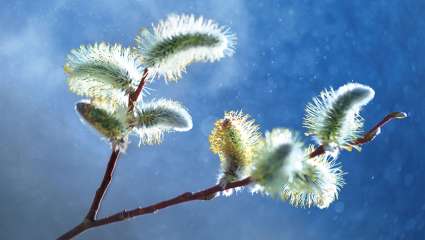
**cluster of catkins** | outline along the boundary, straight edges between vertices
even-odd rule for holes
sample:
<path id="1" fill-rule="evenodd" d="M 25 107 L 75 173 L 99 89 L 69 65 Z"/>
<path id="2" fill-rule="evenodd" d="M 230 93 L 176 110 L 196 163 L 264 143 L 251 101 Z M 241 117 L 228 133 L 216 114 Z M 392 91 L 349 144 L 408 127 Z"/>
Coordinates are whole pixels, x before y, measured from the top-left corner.
<path id="1" fill-rule="evenodd" d="M 161 142 L 164 132 L 177 131 L 189 131 L 192 127 L 192 120 L 190 114 L 179 102 L 163 99 L 144 102 L 145 88 L 136 103 L 130 104 L 131 96 L 136 93 L 142 79 L 149 83 L 161 76 L 167 81 L 176 81 L 181 78 L 187 67 L 192 62 L 207 61 L 212 62 L 233 54 L 236 41 L 235 35 L 230 33 L 228 28 L 219 26 L 213 21 L 188 15 L 170 15 L 166 20 L 162 21 L 151 30 L 142 29 L 135 39 L 135 46 L 125 47 L 119 44 L 97 43 L 72 50 L 68 56 L 64 69 L 68 76 L 67 80 L 71 91 L 88 99 L 76 103 L 76 109 L 83 119 L 116 147 L 123 149 L 127 146 L 129 134 L 134 134 L 140 137 L 140 144 L 156 144 Z M 325 153 L 311 158 L 310 153 L 316 149 L 313 145 L 305 147 L 297 134 L 287 129 L 274 129 L 263 136 L 259 133 L 259 128 L 249 116 L 239 112 L 226 112 L 224 118 L 216 122 L 209 139 L 212 151 L 218 154 L 221 161 L 221 172 L 218 182 L 224 187 L 230 182 L 249 177 L 253 180 L 252 190 L 274 196 L 279 196 L 296 206 L 316 206 L 324 208 L 337 198 L 339 189 L 343 186 L 343 172 L 335 161 L 339 149 L 351 149 L 355 140 L 359 137 L 363 123 L 359 110 L 373 98 L 375 92 L 369 87 L 355 83 L 349 83 L 335 90 L 331 89 L 324 91 L 307 106 L 304 124 L 307 129 L 306 135 L 313 135 L 317 142 L 325 149 Z"/>
<path id="2" fill-rule="evenodd" d="M 209 138 L 211 150 L 218 155 L 221 161 L 221 172 L 219 176 L 219 183 L 224 187 L 230 182 L 250 177 L 254 183 L 251 188 L 253 192 L 260 192 L 272 196 L 278 196 L 295 206 L 327 208 L 338 196 L 338 192 L 344 184 L 343 175 L 340 165 L 336 163 L 336 158 L 340 149 L 351 149 L 360 135 L 363 124 L 363 120 L 359 114 L 360 109 L 374 97 L 374 92 L 372 88 L 356 83 L 349 83 L 335 90 L 331 89 L 322 91 L 320 95 L 307 105 L 304 125 L 307 129 L 306 135 L 313 135 L 316 141 L 324 150 L 323 154 L 311 157 L 311 153 L 317 148 L 313 145 L 304 146 L 297 134 L 289 129 L 279 128 L 274 129 L 262 136 L 259 130 L 259 126 L 247 115 L 240 112 L 226 112 L 223 119 L 217 120 Z M 230 195 L 233 190 L 225 190 L 224 195 Z"/>
<path id="3" fill-rule="evenodd" d="M 146 86 L 136 103 L 129 104 L 130 96 L 135 93 L 142 79 L 148 84 L 158 77 L 162 77 L 167 81 L 177 81 L 190 63 L 198 61 L 207 61 L 212 62 L 233 54 L 236 38 L 227 28 L 220 27 L 211 20 L 206 20 L 201 17 L 197 18 L 191 15 L 171 15 L 151 30 L 141 29 L 135 40 L 135 46 L 125 47 L 119 44 L 98 43 L 78 48 L 71 51 L 67 58 L 64 69 L 69 76 L 67 80 L 70 90 L 76 94 L 89 98 L 76 103 L 76 109 L 84 121 L 92 126 L 116 147 L 125 148 L 128 142 L 128 135 L 134 134 L 140 137 L 140 143 L 147 144 L 157 144 L 161 142 L 164 132 L 177 131 L 189 131 L 192 127 L 192 119 L 187 110 L 178 102 L 164 99 L 154 100 L 150 102 L 143 102 L 143 96 L 146 92 Z"/>

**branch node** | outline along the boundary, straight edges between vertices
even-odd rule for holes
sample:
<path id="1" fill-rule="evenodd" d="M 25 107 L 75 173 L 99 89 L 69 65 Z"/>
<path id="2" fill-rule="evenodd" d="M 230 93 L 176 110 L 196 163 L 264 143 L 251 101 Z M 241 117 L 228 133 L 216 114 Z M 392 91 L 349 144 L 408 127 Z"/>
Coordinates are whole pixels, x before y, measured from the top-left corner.
<path id="1" fill-rule="evenodd" d="M 120 217 L 120 219 L 124 220 L 128 217 L 126 216 L 128 212 L 127 213 L 127 209 L 125 209 L 121 212 Z"/>
<path id="2" fill-rule="evenodd" d="M 185 199 L 191 198 L 193 195 L 193 193 L 191 192 L 187 192 L 183 193 L 180 197 L 180 198 Z"/>

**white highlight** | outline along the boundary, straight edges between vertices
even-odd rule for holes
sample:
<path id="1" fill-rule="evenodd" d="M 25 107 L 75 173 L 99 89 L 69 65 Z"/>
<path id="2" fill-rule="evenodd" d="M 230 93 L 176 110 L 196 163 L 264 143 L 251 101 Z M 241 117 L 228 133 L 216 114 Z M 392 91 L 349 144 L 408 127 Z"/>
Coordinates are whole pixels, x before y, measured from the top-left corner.
<path id="1" fill-rule="evenodd" d="M 192 15 L 179 15 L 171 14 L 166 20 L 162 21 L 156 26 L 153 27 L 153 33 L 144 28 L 137 37 L 136 41 L 141 52 L 144 57 L 150 56 L 153 49 L 165 41 L 181 36 L 198 34 L 210 36 L 218 40 L 218 43 L 208 46 L 194 46 L 183 49 L 152 59 L 153 62 L 148 64 L 151 70 L 162 76 L 167 80 L 178 80 L 186 70 L 187 65 L 193 62 L 200 61 L 205 61 L 213 62 L 227 56 L 233 55 L 236 42 L 236 36 L 230 33 L 228 28 L 218 26 L 213 20 L 207 20 L 202 17 L 196 18 Z"/>
<path id="2" fill-rule="evenodd" d="M 306 114 L 304 118 L 304 125 L 307 129 L 307 135 L 312 135 L 318 140 L 320 144 L 335 144 L 338 146 L 350 145 L 348 144 L 359 137 L 362 130 L 363 122 L 363 118 L 359 115 L 360 109 L 373 99 L 375 93 L 373 89 L 368 86 L 356 83 L 348 83 L 339 88 L 335 92 L 332 88 L 322 91 L 318 97 L 313 98 L 313 101 L 306 106 Z"/>
<path id="3" fill-rule="evenodd" d="M 343 176 L 344 174 L 339 165 L 335 163 L 335 161 L 327 155 L 321 155 L 314 158 L 310 158 L 306 157 L 304 161 L 302 170 L 293 181 L 284 185 L 282 195 L 281 193 L 282 198 L 289 201 L 293 206 L 310 207 L 314 205 L 322 209 L 328 207 L 332 202 L 338 198 L 338 193 L 344 184 Z M 306 153 L 307 156 L 315 149 L 311 146 Z"/>
<path id="4" fill-rule="evenodd" d="M 136 88 L 143 74 L 140 61 L 136 53 L 128 48 L 124 48 L 118 44 L 110 45 L 106 43 L 93 44 L 95 45 L 81 46 L 80 48 L 71 50 L 71 52 L 68 56 L 65 66 L 65 72 L 69 73 L 68 83 L 71 91 L 79 95 L 90 97 L 94 99 L 93 103 L 99 105 L 108 109 L 109 107 L 113 108 L 118 104 L 126 104 L 128 97 L 126 96 L 130 90 Z"/>
<path id="5" fill-rule="evenodd" d="M 274 196 L 281 193 L 284 185 L 285 184 L 292 181 L 303 168 L 303 160 L 305 156 L 304 152 L 302 149 L 302 144 L 296 140 L 291 131 L 287 129 L 274 129 L 270 132 L 266 132 L 265 139 L 259 148 L 254 159 L 254 168 L 252 174 L 253 180 L 261 187 L 256 187 L 253 189 L 263 189 L 266 193 Z"/>
<path id="6" fill-rule="evenodd" d="M 254 160 L 254 168 L 252 178 L 256 184 L 252 187 L 251 191 L 264 193 L 273 196 L 278 196 L 295 206 L 306 207 L 316 206 L 320 208 L 325 208 L 338 197 L 338 192 L 344 184 L 342 171 L 328 155 L 321 155 L 314 158 L 309 158 L 309 154 L 315 149 L 311 146 L 307 151 L 303 150 L 302 145 L 290 131 L 286 129 L 275 129 L 271 132 L 267 132 L 263 143 L 260 147 Z"/>
<path id="7" fill-rule="evenodd" d="M 137 109 L 138 120 L 136 124 L 137 124 L 135 131 L 140 136 L 140 144 L 157 144 L 161 142 L 165 132 L 169 132 L 176 131 L 181 132 L 188 131 L 193 128 L 192 118 L 186 109 L 178 102 L 164 99 L 160 99 L 149 103 L 143 103 L 142 107 Z"/>

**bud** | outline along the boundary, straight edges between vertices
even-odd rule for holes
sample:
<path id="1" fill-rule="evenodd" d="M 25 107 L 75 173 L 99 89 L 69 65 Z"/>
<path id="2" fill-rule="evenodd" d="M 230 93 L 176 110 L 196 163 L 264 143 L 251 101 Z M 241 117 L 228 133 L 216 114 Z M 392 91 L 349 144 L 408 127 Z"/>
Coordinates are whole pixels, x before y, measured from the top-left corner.
<path id="1" fill-rule="evenodd" d="M 103 43 L 86 46 L 82 46 L 78 49 L 73 49 L 67 58 L 67 61 L 64 67 L 65 72 L 69 74 L 68 83 L 71 91 L 75 92 L 76 94 L 94 99 L 93 104 L 101 103 L 105 110 L 113 112 L 118 105 L 125 105 L 128 100 L 127 94 L 135 90 L 142 77 L 143 73 L 140 67 L 141 64 L 136 53 L 128 48 L 123 48 L 120 44 L 111 45 Z"/>
<path id="2" fill-rule="evenodd" d="M 298 141 L 292 132 L 287 129 L 277 128 L 279 129 L 274 129 L 270 132 L 266 132 L 265 139 L 260 142 L 257 147 L 254 158 L 254 168 L 252 174 L 252 178 L 256 185 L 253 189 L 260 190 L 269 195 L 276 196 L 281 194 L 284 186 L 293 181 L 302 172 L 305 155 L 302 148 L 302 143 Z"/>
<path id="3" fill-rule="evenodd" d="M 111 113 L 103 109 L 99 108 L 85 100 L 76 104 L 76 111 L 81 115 L 82 119 L 95 129 L 103 136 L 109 140 L 114 144 L 121 144 L 126 142 L 127 136 L 130 129 L 128 122 L 129 117 L 128 116 L 127 110 L 124 106 L 119 108 L 115 113 Z"/>
<path id="4" fill-rule="evenodd" d="M 182 72 L 185 72 L 187 65 L 193 62 L 204 61 L 213 62 L 222 58 L 233 54 L 236 37 L 230 33 L 228 28 L 220 27 L 211 20 L 206 20 L 202 17 L 196 18 L 192 15 L 169 15 L 165 21 L 161 21 L 157 26 L 153 28 L 153 33 L 144 28 L 135 39 L 143 59 L 143 63 L 153 71 L 163 76 L 167 80 L 177 80 L 181 78 Z"/>
<path id="5" fill-rule="evenodd" d="M 306 135 L 312 135 L 318 140 L 320 144 L 327 145 L 331 145 L 333 144 L 339 147 L 350 147 L 350 143 L 357 139 L 361 135 L 363 124 L 363 119 L 359 114 L 361 108 L 374 98 L 374 90 L 367 86 L 356 83 L 350 83 L 341 87 L 335 91 L 332 89 L 322 91 L 318 97 L 313 98 L 313 102 L 309 103 L 306 108 L 306 114 L 304 118 L 304 125 L 307 129 Z"/>
<path id="6" fill-rule="evenodd" d="M 292 181 L 284 185 L 281 196 L 284 200 L 288 200 L 293 206 L 307 207 L 316 206 L 320 208 L 327 208 L 333 201 L 337 199 L 339 190 L 343 187 L 344 183 L 343 177 L 344 173 L 341 169 L 329 155 L 323 154 L 312 158 L 304 158 L 303 168 L 296 176 Z M 306 156 L 308 156 L 314 149 L 311 145 L 306 151 Z"/>
<path id="7" fill-rule="evenodd" d="M 162 141 L 163 135 L 166 132 L 179 131 L 177 132 L 189 131 L 193 125 L 191 116 L 185 108 L 179 102 L 163 99 L 162 99 L 148 103 L 144 103 L 142 107 L 136 109 L 136 113 L 135 132 L 140 136 L 140 143 L 149 144 L 158 144 Z"/>
<path id="8" fill-rule="evenodd" d="M 250 173 L 254 148 L 260 138 L 259 127 L 255 123 L 255 121 L 250 119 L 249 115 L 239 112 L 229 111 L 231 112 L 226 112 L 224 118 L 216 121 L 213 129 L 209 137 L 211 151 L 219 156 L 221 163 L 221 173 L 219 177 L 219 183 L 223 186 L 230 182 L 247 177 Z M 225 193 L 231 194 L 232 190 Z"/>

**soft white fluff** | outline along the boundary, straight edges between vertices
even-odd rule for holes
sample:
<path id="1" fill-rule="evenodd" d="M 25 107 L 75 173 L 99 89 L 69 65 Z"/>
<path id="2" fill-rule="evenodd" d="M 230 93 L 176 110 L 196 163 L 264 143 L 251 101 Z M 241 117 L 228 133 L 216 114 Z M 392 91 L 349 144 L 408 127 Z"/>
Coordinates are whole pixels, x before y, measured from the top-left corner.
<path id="1" fill-rule="evenodd" d="M 307 207 L 316 206 L 320 208 L 327 208 L 332 202 L 338 198 L 338 193 L 344 184 L 343 176 L 344 174 L 340 167 L 336 164 L 334 160 L 327 155 L 323 154 L 313 158 L 305 158 L 302 171 L 299 172 L 293 180 L 284 185 L 282 193 L 282 198 L 289 201 L 292 205 L 296 206 Z M 311 146 L 306 153 L 307 156 L 315 149 Z"/>
<path id="2" fill-rule="evenodd" d="M 75 109 L 80 116 L 80 120 L 81 120 L 83 124 L 87 124 L 92 127 L 113 145 L 120 148 L 125 151 L 127 144 L 127 138 L 128 134 L 131 129 L 129 123 L 132 117 L 125 106 L 119 106 L 116 111 L 112 113 L 107 111 L 92 104 L 90 100 L 82 100 L 76 103 Z"/>
<path id="3" fill-rule="evenodd" d="M 236 41 L 236 36 L 230 33 L 229 29 L 225 27 L 221 27 L 211 20 L 207 20 L 202 17 L 196 18 L 192 15 L 177 15 L 171 14 L 166 20 L 162 21 L 156 26 L 154 26 L 152 32 L 144 28 L 135 39 L 137 43 L 145 64 L 153 71 L 164 77 L 167 80 L 175 80 L 179 79 L 190 63 L 198 61 L 208 61 L 212 62 L 233 54 Z M 189 44 L 183 41 L 176 41 L 184 37 L 189 38 L 195 35 L 205 40 L 213 40 L 213 42 L 197 45 Z M 157 47 L 160 46 L 168 51 L 163 51 Z"/>
<path id="4" fill-rule="evenodd" d="M 334 145 L 341 146 L 348 145 L 357 138 L 358 138 L 361 132 L 363 124 L 363 120 L 359 113 L 362 107 L 372 100 L 374 96 L 374 90 L 368 86 L 356 83 L 349 83 L 339 88 L 335 91 L 332 89 L 322 91 L 318 97 L 313 98 L 313 101 L 306 106 L 306 114 L 304 118 L 304 125 L 307 129 L 307 135 L 312 135 L 317 138 L 320 144 L 329 145 L 336 144 Z"/>
<path id="5" fill-rule="evenodd" d="M 136 114 L 137 116 L 135 132 L 140 136 L 140 143 L 149 144 L 157 144 L 162 141 L 162 137 L 165 132 L 180 131 L 178 132 L 189 131 L 193 125 L 191 116 L 185 108 L 179 102 L 163 99 L 162 99 L 148 103 L 143 103 L 142 107 L 137 109 Z"/>
<path id="6" fill-rule="evenodd" d="M 262 189 L 268 194 L 275 196 L 281 194 L 284 185 L 293 181 L 296 176 L 303 170 L 303 162 L 305 155 L 302 147 L 302 143 L 298 142 L 291 131 L 287 129 L 274 129 L 270 132 L 266 132 L 265 138 L 258 148 L 254 158 L 254 168 L 252 174 L 252 179 L 260 186 L 254 187 L 257 189 Z"/>
<path id="7" fill-rule="evenodd" d="M 67 58 L 65 66 L 65 72 L 69 73 L 68 82 L 71 91 L 79 95 L 86 96 L 95 100 L 92 103 L 114 108 L 118 104 L 126 104 L 128 98 L 126 95 L 131 91 L 136 88 L 143 75 L 141 64 L 137 54 L 129 48 L 124 48 L 118 44 L 111 45 L 106 43 L 93 44 L 95 45 L 82 46 L 77 49 L 73 49 Z"/>
<path id="8" fill-rule="evenodd" d="M 293 133 L 286 129 L 275 129 L 271 132 L 267 132 L 263 143 L 258 146 L 258 150 L 254 160 L 254 169 L 252 174 L 252 178 L 255 183 L 251 192 L 260 192 L 268 195 L 280 197 L 295 206 L 307 207 L 316 206 L 320 208 L 325 208 L 338 197 L 338 192 L 344 183 L 342 171 L 328 155 L 321 155 L 314 158 L 309 158 L 309 154 L 314 150 L 313 147 L 303 150 L 302 143 L 298 142 Z"/>

